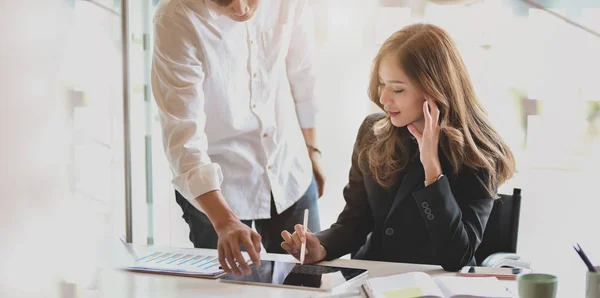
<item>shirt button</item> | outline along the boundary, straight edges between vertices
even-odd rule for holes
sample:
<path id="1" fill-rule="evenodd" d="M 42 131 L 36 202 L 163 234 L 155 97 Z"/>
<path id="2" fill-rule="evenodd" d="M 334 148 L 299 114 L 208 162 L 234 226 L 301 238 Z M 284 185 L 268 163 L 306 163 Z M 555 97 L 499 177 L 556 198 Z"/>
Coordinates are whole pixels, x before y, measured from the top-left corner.
<path id="1" fill-rule="evenodd" d="M 385 230 L 385 234 L 389 236 L 392 236 L 394 233 L 394 229 L 390 228 L 388 228 Z"/>
<path id="2" fill-rule="evenodd" d="M 253 78 L 256 78 L 257 76 L 257 74 L 255 73 L 253 73 Z"/>
<path id="3" fill-rule="evenodd" d="M 270 164 L 267 168 L 268 170 L 272 170 L 272 166 Z"/>
<path id="4" fill-rule="evenodd" d="M 250 44 L 254 44 L 254 41 L 252 40 L 251 39 Z"/>
<path id="5" fill-rule="evenodd" d="M 266 134 L 265 132 L 263 135 L 264 138 L 267 138 L 268 136 L 267 132 Z"/>
<path id="6" fill-rule="evenodd" d="M 256 109 L 257 107 L 256 103 L 255 105 L 254 103 L 252 106 L 253 109 Z"/>

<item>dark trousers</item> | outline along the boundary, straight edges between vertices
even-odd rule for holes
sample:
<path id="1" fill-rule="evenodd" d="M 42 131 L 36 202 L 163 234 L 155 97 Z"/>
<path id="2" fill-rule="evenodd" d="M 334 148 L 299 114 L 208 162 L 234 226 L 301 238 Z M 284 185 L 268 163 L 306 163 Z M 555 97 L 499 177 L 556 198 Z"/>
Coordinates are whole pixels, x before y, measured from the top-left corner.
<path id="1" fill-rule="evenodd" d="M 287 253 L 281 248 L 280 244 L 283 240 L 281 236 L 281 231 L 286 230 L 293 234 L 295 224 L 303 224 L 304 210 L 309 208 L 309 217 L 308 228 L 315 233 L 320 231 L 320 223 L 318 209 L 318 191 L 314 177 L 308 189 L 302 197 L 294 204 L 280 214 L 277 213 L 273 198 L 271 195 L 271 219 L 264 219 L 254 220 L 256 229 L 262 238 L 262 243 L 268 253 Z M 217 248 L 218 237 L 208 217 L 190 204 L 180 193 L 176 191 L 176 199 L 183 212 L 183 219 L 186 221 L 190 228 L 189 238 L 196 248 Z M 242 222 L 250 227 L 252 226 L 252 220 L 242 220 Z"/>

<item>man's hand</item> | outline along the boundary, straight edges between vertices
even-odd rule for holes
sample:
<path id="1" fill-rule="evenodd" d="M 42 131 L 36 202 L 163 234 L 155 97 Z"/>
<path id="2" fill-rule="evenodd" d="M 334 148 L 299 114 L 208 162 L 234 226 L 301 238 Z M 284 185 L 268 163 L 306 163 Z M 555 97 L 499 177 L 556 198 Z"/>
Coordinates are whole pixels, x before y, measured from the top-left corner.
<path id="1" fill-rule="evenodd" d="M 236 217 L 228 206 L 220 191 L 212 191 L 195 198 L 202 210 L 209 218 L 218 236 L 218 242 L 217 246 L 219 261 L 224 271 L 228 273 L 233 273 L 238 276 L 242 276 L 241 268 L 247 274 L 251 273 L 250 268 L 246 262 L 241 252 L 240 246 L 243 245 L 255 266 L 260 266 L 260 261 L 261 239 L 260 235 L 244 224 Z"/>
<path id="2" fill-rule="evenodd" d="M 320 163 L 321 159 L 321 157 L 320 153 L 316 152 L 311 152 L 310 155 L 310 159 L 311 157 L 313 171 L 317 185 L 319 198 L 323 196 L 326 178 L 323 170 Z"/>
<path id="3" fill-rule="evenodd" d="M 313 126 L 313 128 L 302 128 L 302 132 L 307 146 L 309 155 L 312 162 L 313 171 L 317 185 L 318 189 L 318 194 L 319 198 L 323 195 L 324 191 L 325 181 L 325 176 L 320 163 L 321 158 L 321 154 L 319 150 L 314 150 L 316 141 L 316 130 Z"/>
<path id="4" fill-rule="evenodd" d="M 222 222 L 214 226 L 218 236 L 218 251 L 219 261 L 223 269 L 228 273 L 233 273 L 240 278 L 242 275 L 241 269 L 246 274 L 250 274 L 251 270 L 244 257 L 241 252 L 240 245 L 244 246 L 255 266 L 260 266 L 260 262 L 259 253 L 261 249 L 261 238 L 259 234 L 237 219 L 226 222 Z"/>

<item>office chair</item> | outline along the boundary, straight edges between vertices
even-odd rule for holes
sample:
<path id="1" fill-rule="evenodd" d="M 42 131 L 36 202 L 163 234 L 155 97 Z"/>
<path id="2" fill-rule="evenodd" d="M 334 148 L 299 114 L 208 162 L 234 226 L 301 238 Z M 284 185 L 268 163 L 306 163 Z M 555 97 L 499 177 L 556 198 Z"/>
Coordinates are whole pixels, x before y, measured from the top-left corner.
<path id="1" fill-rule="evenodd" d="M 491 267 L 509 267 L 530 268 L 530 262 L 521 258 L 516 254 L 521 202 L 521 189 L 515 188 L 512 195 L 500 194 L 500 198 L 494 201 L 494 205 L 485 229 L 482 241 L 475 254 L 476 261 L 480 266 Z"/>

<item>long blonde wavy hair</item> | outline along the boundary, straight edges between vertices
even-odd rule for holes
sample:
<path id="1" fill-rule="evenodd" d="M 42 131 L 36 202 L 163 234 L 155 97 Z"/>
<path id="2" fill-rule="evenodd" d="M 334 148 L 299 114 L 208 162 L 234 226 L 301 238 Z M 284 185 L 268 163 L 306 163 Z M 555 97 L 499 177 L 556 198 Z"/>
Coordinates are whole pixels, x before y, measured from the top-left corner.
<path id="1" fill-rule="evenodd" d="M 400 67 L 416 87 L 430 100 L 434 100 L 440 111 L 439 124 L 440 130 L 439 149 L 448 159 L 452 167 L 453 174 L 457 174 L 464 166 L 479 172 L 478 178 L 490 194 L 495 197 L 496 188 L 512 177 L 515 171 L 515 161 L 512 152 L 492 126 L 483 107 L 477 98 L 469 76 L 461 57 L 448 33 L 435 25 L 425 24 L 414 24 L 397 31 L 385 41 L 374 60 L 368 91 L 369 99 L 381 108 L 379 88 L 379 66 L 383 58 L 389 55 L 396 57 Z M 380 185 L 388 187 L 394 183 L 398 172 L 405 170 L 415 155 L 410 134 L 406 127 L 397 128 L 392 125 L 390 118 L 386 116 L 374 124 L 374 139 L 366 143 L 359 154 L 367 154 L 368 167 Z"/>

